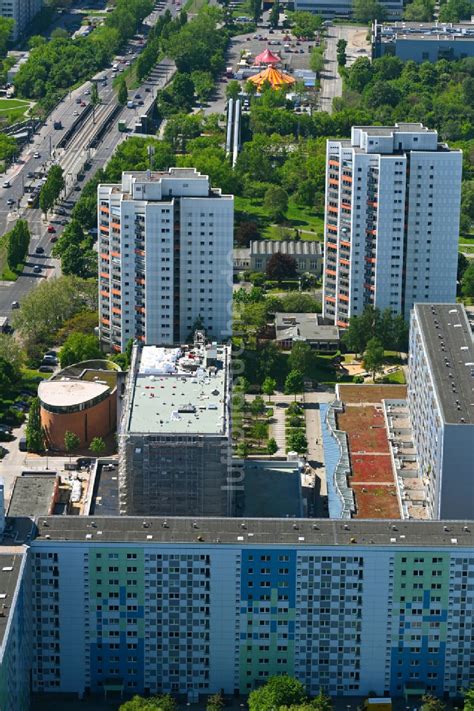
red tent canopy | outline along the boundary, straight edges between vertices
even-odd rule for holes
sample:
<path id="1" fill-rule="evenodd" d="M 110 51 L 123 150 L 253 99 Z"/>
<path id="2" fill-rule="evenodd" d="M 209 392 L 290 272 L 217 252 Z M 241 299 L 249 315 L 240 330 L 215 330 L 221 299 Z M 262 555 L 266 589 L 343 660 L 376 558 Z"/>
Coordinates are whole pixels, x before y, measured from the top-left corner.
<path id="1" fill-rule="evenodd" d="M 275 64 L 281 62 L 281 59 L 267 48 L 263 52 L 255 57 L 254 65 L 269 64 Z"/>

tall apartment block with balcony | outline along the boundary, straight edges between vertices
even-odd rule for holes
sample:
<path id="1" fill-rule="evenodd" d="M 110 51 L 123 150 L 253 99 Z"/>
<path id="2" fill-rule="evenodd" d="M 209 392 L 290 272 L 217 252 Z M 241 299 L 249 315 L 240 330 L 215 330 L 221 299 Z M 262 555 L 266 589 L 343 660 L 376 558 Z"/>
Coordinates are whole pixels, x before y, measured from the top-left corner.
<path id="1" fill-rule="evenodd" d="M 457 252 L 459 228 L 462 152 L 439 143 L 437 132 L 418 124 L 401 123 L 391 127 L 352 127 L 351 140 L 327 141 L 323 314 L 341 327 L 346 327 L 351 316 L 359 314 L 369 305 L 403 314 L 407 320 L 415 302 L 454 302 L 456 294 Z"/>
<path id="2" fill-rule="evenodd" d="M 222 195 L 220 190 L 211 187 L 209 178 L 190 168 L 172 168 L 166 172 L 123 172 L 121 185 L 98 185 L 100 339 L 104 344 L 117 351 L 123 350 L 131 337 L 141 343 L 168 345 L 185 342 L 199 319 L 209 338 L 221 341 L 230 335 L 232 290 L 233 196 Z"/>

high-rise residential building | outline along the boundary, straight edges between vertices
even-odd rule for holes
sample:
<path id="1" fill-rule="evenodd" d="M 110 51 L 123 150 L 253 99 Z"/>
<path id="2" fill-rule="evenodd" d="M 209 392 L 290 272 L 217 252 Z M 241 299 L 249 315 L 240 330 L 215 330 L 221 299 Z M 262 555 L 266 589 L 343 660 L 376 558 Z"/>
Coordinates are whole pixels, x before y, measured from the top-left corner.
<path id="1" fill-rule="evenodd" d="M 462 162 L 462 153 L 438 142 L 438 133 L 416 123 L 401 123 L 391 127 L 353 127 L 350 140 L 327 141 L 323 314 L 341 327 L 346 327 L 351 316 L 359 314 L 369 305 L 403 314 L 407 321 L 416 302 L 455 302 L 456 291 Z"/>
<path id="2" fill-rule="evenodd" d="M 232 463 L 230 417 L 230 347 L 216 344 L 205 345 L 198 332 L 194 345 L 169 348 L 150 346 L 135 346 L 122 408 L 122 415 L 119 433 L 119 489 L 120 513 L 130 515 L 226 516 L 232 514 Z"/>
<path id="3" fill-rule="evenodd" d="M 220 190 L 211 187 L 209 178 L 190 168 L 172 168 L 166 172 L 123 172 L 121 185 L 98 185 L 100 339 L 105 345 L 116 351 L 123 350 L 131 337 L 141 343 L 167 345 L 185 343 L 199 321 L 209 337 L 221 341 L 229 337 L 231 330 L 233 220 L 233 196 L 222 195 Z"/>
<path id="4" fill-rule="evenodd" d="M 15 41 L 19 38 L 36 15 L 41 11 L 43 3 L 42 0 L 0 0 L 0 16 L 13 19 L 15 23 L 12 32 L 12 40 Z"/>
<path id="5" fill-rule="evenodd" d="M 32 691 L 82 694 L 111 692 L 128 694 L 169 692 L 186 695 L 191 702 L 223 689 L 226 694 L 247 694 L 275 674 L 288 673 L 303 682 L 311 696 L 323 689 L 332 696 L 367 696 L 369 692 L 396 697 L 427 693 L 456 697 L 474 682 L 473 618 L 474 537 L 472 522 L 289 520 L 59 516 L 40 517 L 23 554 L 28 560 L 32 587 L 30 595 L 17 603 L 11 599 L 7 615 L 31 614 L 33 641 Z M 28 639 L 31 627 L 17 625 L 19 637 Z M 19 703 L 4 708 L 24 711 Z"/>
<path id="6" fill-rule="evenodd" d="M 408 404 L 412 434 L 417 456 L 419 473 L 425 485 L 426 503 L 430 516 L 434 518 L 474 519 L 474 338 L 463 304 L 416 304 L 412 312 L 410 332 L 408 382 Z"/>

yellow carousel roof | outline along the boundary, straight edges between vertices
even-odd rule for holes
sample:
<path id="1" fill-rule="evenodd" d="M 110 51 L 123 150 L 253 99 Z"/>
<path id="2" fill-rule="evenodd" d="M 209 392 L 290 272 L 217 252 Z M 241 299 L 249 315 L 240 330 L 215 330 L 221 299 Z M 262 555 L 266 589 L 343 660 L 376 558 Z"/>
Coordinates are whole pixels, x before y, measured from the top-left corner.
<path id="1" fill-rule="evenodd" d="M 255 84 L 259 89 L 264 83 L 268 82 L 273 89 L 278 89 L 284 86 L 291 85 L 297 81 L 289 75 L 284 73 L 273 66 L 268 66 L 268 67 L 256 75 L 249 78 L 249 81 Z"/>

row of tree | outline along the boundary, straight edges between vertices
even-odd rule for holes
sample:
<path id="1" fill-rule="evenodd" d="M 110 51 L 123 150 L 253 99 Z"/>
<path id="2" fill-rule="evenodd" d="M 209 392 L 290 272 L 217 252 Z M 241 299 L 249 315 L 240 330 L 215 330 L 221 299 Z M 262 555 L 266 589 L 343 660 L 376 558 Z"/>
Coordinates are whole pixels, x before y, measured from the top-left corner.
<path id="1" fill-rule="evenodd" d="M 28 224 L 26 220 L 21 219 L 17 221 L 13 229 L 5 235 L 7 242 L 7 261 L 9 268 L 13 271 L 21 270 L 29 250 L 30 237 L 31 237 Z"/>
<path id="2" fill-rule="evenodd" d="M 72 218 L 53 248 L 53 256 L 61 258 L 61 265 L 62 273 L 66 275 L 71 275 L 86 279 L 97 275 L 97 254 L 93 248 L 93 238 L 89 233 L 85 233 L 80 223 L 76 218 Z"/>
<path id="3" fill-rule="evenodd" d="M 46 181 L 42 187 L 40 192 L 39 201 L 40 208 L 46 216 L 49 211 L 54 205 L 58 199 L 62 190 L 64 189 L 65 185 L 63 170 L 60 165 L 56 164 L 49 169 Z"/>

